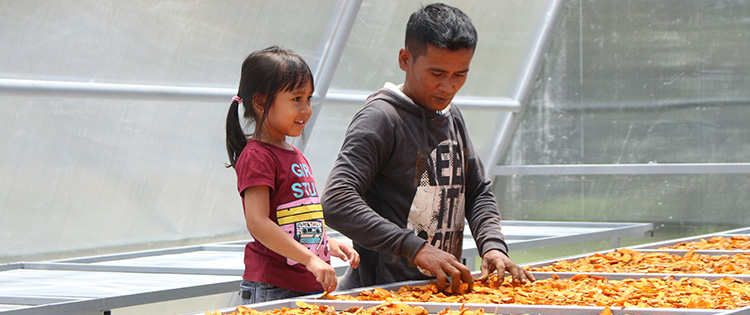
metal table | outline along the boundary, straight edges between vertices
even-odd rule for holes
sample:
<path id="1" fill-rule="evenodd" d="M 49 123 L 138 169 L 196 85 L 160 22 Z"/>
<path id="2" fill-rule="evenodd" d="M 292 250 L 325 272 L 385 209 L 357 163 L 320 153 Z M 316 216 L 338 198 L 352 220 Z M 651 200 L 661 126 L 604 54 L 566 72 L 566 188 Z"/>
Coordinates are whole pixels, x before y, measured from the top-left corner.
<path id="1" fill-rule="evenodd" d="M 245 242 L 231 242 L 134 252 L 45 262 L 15 263 L 0 266 L 0 314 L 58 314 L 107 313 L 111 310 L 126 307 L 238 291 L 243 269 L 243 251 Z M 540 222 L 536 221 L 503 221 L 503 230 L 511 251 L 515 250 L 577 242 L 594 239 L 612 239 L 613 246 L 619 246 L 620 237 L 652 237 L 653 225 L 649 223 Z M 477 256 L 476 246 L 467 227 L 465 231 L 464 257 L 468 266 L 472 266 Z M 331 262 L 339 274 L 343 274 L 348 264 L 334 257 Z M 341 241 L 350 242 L 347 238 L 332 230 L 329 236 Z"/>
<path id="2" fill-rule="evenodd" d="M 502 304 L 473 304 L 451 303 L 419 302 L 402 302 L 409 305 L 423 307 L 432 315 L 446 309 L 457 310 L 463 307 L 472 310 L 482 309 L 488 314 L 538 314 L 561 315 L 571 314 L 592 315 L 599 315 L 605 308 L 600 306 L 550 305 Z M 332 306 L 337 310 L 347 309 L 353 307 L 363 307 L 367 308 L 379 305 L 384 301 L 327 300 L 312 296 L 298 298 L 265 302 L 251 305 L 254 310 L 261 311 L 279 309 L 283 307 L 296 308 L 296 302 L 300 301 L 309 304 L 320 304 Z M 626 308 L 612 307 L 611 311 L 616 315 L 636 314 L 647 315 L 678 315 L 690 314 L 737 315 L 750 313 L 750 306 L 730 310 L 708 309 L 672 308 L 660 308 L 630 307 Z M 355 289 L 339 293 L 337 295 L 359 295 L 360 292 L 378 287 L 384 289 L 394 291 L 405 285 L 414 286 L 429 284 L 427 280 L 421 281 L 408 281 L 384 285 Z M 621 280 L 632 277 L 632 275 L 614 274 L 599 275 L 610 280 Z M 701 278 L 713 281 L 722 276 L 692 275 L 690 277 Z M 552 278 L 554 273 L 540 273 L 537 278 L 539 280 Z M 222 314 L 230 314 L 237 307 L 229 307 L 217 310 Z M 569 278 L 575 274 L 565 274 L 559 278 Z M 189 315 L 201 315 L 206 313 L 202 312 Z"/>

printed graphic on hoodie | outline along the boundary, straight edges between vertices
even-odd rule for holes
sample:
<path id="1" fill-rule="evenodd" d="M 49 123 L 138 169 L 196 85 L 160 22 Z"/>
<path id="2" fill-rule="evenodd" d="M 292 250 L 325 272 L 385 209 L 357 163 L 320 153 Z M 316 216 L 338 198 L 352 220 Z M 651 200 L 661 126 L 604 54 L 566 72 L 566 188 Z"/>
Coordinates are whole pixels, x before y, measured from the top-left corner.
<path id="1" fill-rule="evenodd" d="M 465 202 L 464 189 L 464 179 L 459 144 L 454 140 L 449 139 L 442 142 L 426 157 L 418 157 L 415 173 L 415 180 L 418 186 L 417 191 L 412 202 L 408 222 L 408 228 L 412 228 L 421 237 L 427 240 L 430 244 L 450 253 L 455 253 L 462 244 L 464 221 L 464 206 Z"/>
<path id="2" fill-rule="evenodd" d="M 318 197 L 309 197 L 292 202 L 280 205 L 276 210 L 278 225 L 293 238 L 314 253 L 324 261 L 330 261 L 330 255 L 328 247 L 328 239 L 326 234 L 322 208 Z M 287 258 L 288 265 L 295 265 L 299 263 Z"/>

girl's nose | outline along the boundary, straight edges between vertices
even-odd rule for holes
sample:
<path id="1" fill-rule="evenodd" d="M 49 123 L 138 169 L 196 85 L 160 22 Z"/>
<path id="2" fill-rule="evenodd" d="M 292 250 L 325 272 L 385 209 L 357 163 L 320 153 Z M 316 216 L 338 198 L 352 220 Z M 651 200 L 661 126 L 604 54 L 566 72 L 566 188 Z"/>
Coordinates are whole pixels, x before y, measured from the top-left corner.
<path id="1" fill-rule="evenodd" d="M 302 108 L 302 112 L 307 113 L 311 113 L 312 111 L 311 101 L 308 100 L 304 102 L 304 106 Z"/>

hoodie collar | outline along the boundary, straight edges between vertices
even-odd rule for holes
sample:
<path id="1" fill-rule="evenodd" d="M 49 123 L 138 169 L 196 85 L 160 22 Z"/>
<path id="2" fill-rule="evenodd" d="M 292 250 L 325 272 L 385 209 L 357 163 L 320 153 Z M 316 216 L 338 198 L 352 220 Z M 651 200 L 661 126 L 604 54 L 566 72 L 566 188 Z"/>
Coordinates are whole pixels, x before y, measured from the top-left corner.
<path id="1" fill-rule="evenodd" d="M 422 106 L 416 104 L 410 97 L 403 93 L 402 88 L 403 84 L 396 85 L 396 84 L 390 82 L 386 82 L 382 90 L 386 90 L 404 102 L 398 102 L 396 105 L 409 111 L 419 115 L 423 115 L 429 119 L 441 116 L 449 111 L 452 103 L 447 106 L 444 110 L 440 111 L 432 111 L 427 109 Z"/>

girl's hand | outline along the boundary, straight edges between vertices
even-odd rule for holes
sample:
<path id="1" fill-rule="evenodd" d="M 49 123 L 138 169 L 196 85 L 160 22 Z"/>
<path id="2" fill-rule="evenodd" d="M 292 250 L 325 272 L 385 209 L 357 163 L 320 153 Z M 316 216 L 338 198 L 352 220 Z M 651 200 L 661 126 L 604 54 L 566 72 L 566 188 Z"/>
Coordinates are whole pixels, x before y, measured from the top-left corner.
<path id="1" fill-rule="evenodd" d="M 324 261 L 317 256 L 313 256 L 307 264 L 305 264 L 308 271 L 312 272 L 316 279 L 323 287 L 326 292 L 332 292 L 336 289 L 337 285 L 337 277 L 335 269 L 329 264 Z"/>
<path id="2" fill-rule="evenodd" d="M 360 261 L 360 257 L 356 250 L 347 244 L 339 242 L 333 239 L 329 238 L 329 247 L 331 255 L 341 259 L 342 260 L 349 263 L 352 268 L 357 268 Z"/>

